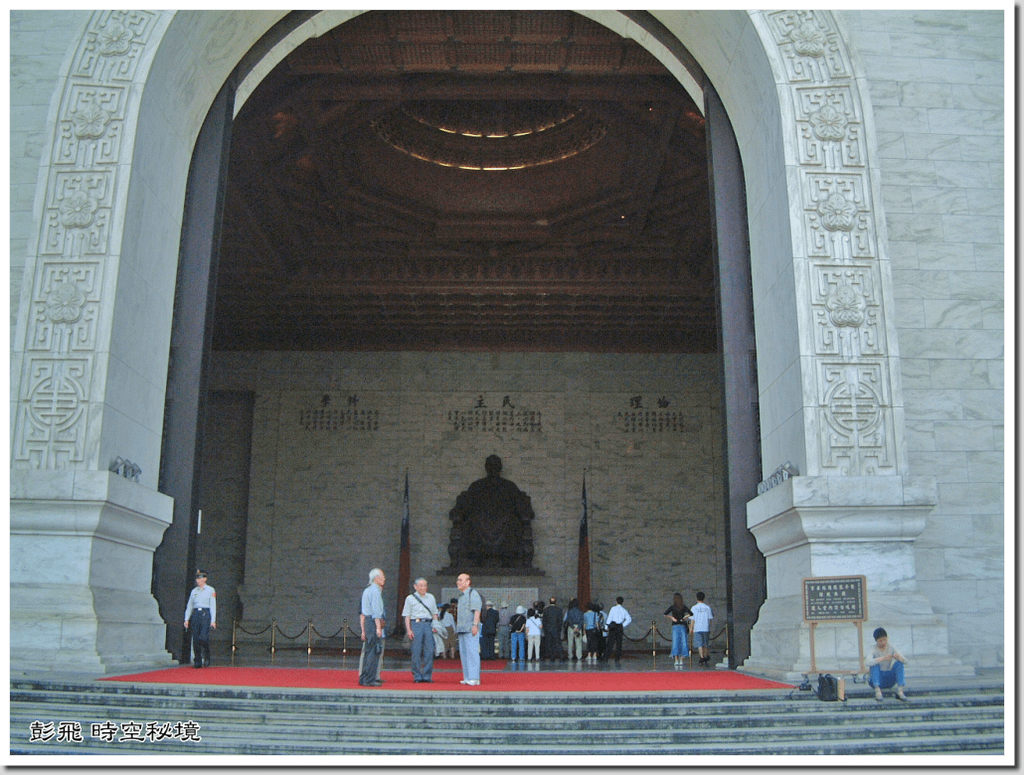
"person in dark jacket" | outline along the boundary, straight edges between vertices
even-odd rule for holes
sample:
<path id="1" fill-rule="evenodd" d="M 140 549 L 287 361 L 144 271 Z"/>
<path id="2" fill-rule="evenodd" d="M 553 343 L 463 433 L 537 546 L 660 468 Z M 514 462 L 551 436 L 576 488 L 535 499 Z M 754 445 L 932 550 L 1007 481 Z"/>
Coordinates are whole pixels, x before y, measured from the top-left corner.
<path id="1" fill-rule="evenodd" d="M 481 621 L 480 651 L 482 660 L 495 660 L 495 643 L 499 621 L 499 613 L 494 609 L 492 601 L 487 600 L 485 604 L 485 610 L 482 616 Z"/>
<path id="2" fill-rule="evenodd" d="M 564 615 L 562 609 L 556 605 L 556 598 L 552 596 L 542 615 L 542 641 L 541 650 L 542 658 L 549 661 L 563 661 L 564 655 L 561 640 Z"/>

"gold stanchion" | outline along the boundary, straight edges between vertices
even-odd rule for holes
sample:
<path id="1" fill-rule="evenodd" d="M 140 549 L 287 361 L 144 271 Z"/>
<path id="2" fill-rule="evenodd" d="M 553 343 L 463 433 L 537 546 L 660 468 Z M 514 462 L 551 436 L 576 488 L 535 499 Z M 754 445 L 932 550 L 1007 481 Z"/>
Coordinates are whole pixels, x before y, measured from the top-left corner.
<path id="1" fill-rule="evenodd" d="M 233 623 L 231 647 L 231 665 L 233 668 L 235 661 L 235 656 L 237 649 L 237 619 L 233 618 Z"/>
<path id="2" fill-rule="evenodd" d="M 271 642 L 271 661 L 273 665 L 276 650 L 276 635 L 277 629 L 276 622 L 276 618 L 272 618 L 271 631 L 272 635 Z"/>
<path id="3" fill-rule="evenodd" d="M 307 667 L 309 666 L 311 658 L 312 652 L 311 642 L 313 629 L 312 624 L 312 618 L 307 620 Z"/>
<path id="4" fill-rule="evenodd" d="M 657 635 L 656 620 L 652 620 L 651 634 L 652 648 L 652 657 L 656 657 Z"/>
<path id="5" fill-rule="evenodd" d="M 347 619 L 343 619 L 343 623 L 342 627 L 343 633 L 343 656 L 347 655 L 347 638 L 348 630 Z"/>

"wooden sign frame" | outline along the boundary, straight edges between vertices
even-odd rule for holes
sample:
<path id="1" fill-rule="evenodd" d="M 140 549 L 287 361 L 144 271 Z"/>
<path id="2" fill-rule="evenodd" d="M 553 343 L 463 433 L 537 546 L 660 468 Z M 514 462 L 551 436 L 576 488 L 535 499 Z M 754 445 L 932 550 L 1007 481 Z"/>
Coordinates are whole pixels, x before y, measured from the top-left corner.
<path id="1" fill-rule="evenodd" d="M 868 617 L 866 575 L 855 576 L 805 577 L 802 580 L 804 622 L 810 625 L 810 641 L 811 673 L 819 672 L 816 667 L 815 650 L 815 628 L 821 622 L 849 621 L 854 623 L 858 630 L 859 662 L 859 673 L 867 672 L 864 665 L 863 623 Z"/>

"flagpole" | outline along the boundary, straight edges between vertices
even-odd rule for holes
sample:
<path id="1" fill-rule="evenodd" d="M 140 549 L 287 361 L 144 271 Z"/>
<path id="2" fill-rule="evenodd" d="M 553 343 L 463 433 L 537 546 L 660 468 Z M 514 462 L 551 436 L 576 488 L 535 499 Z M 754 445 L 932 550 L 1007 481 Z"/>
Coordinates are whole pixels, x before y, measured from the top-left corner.
<path id="1" fill-rule="evenodd" d="M 586 468 L 583 475 L 582 496 L 582 514 L 579 529 L 578 563 L 577 572 L 577 606 L 582 609 L 591 602 L 591 576 L 588 517 L 588 505 L 586 489 Z"/>
<path id="2" fill-rule="evenodd" d="M 406 469 L 403 502 L 403 515 L 401 525 L 401 535 L 395 623 L 393 634 L 397 636 L 406 632 L 402 615 L 405 598 L 411 588 L 410 583 L 410 549 L 409 544 L 410 524 L 409 495 L 409 481 L 408 470 Z"/>

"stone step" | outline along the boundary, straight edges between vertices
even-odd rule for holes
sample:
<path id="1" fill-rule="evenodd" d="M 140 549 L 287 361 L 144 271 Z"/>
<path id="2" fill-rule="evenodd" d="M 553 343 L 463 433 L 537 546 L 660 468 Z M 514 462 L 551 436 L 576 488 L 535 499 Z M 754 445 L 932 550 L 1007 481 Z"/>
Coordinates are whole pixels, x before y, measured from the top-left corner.
<path id="1" fill-rule="evenodd" d="M 101 683 L 75 684 L 12 681 L 10 716 L 12 754 L 102 753 L 223 754 L 437 754 L 677 754 L 682 747 L 708 754 L 929 753 L 1002 752 L 1004 742 L 1002 687 L 926 690 L 915 694 L 908 705 L 891 700 L 879 705 L 866 693 L 845 703 L 822 703 L 811 695 L 785 692 L 652 695 L 501 694 L 463 691 L 419 693 L 354 690 L 324 691 Z M 146 722 L 169 725 L 190 720 L 198 721 L 201 743 L 178 739 L 122 741 L 126 722 L 138 722 L 144 738 Z M 76 722 L 81 725 L 83 742 L 29 742 L 32 722 Z M 92 738 L 92 724 L 109 721 L 114 729 L 114 743 Z"/>
<path id="2" fill-rule="evenodd" d="M 557 720 L 543 717 L 544 735 L 571 734 L 597 728 L 606 733 L 629 732 L 688 734 L 692 731 L 702 733 L 710 729 L 725 735 L 761 735 L 767 728 L 782 736 L 814 727 L 832 735 L 846 735 L 850 729 L 867 730 L 877 727 L 911 726 L 922 732 L 947 727 L 987 729 L 1003 723 L 1003 714 L 993 708 L 983 713 L 948 712 L 848 714 L 806 716 L 798 718 L 745 716 L 741 717 L 678 715 L 645 718 Z M 319 735 L 354 734 L 365 730 L 374 736 L 386 735 L 391 730 L 421 729 L 439 733 L 451 732 L 457 735 L 466 728 L 466 719 L 442 714 L 433 717 L 418 715 L 388 718 L 386 723 L 360 715 L 337 713 L 316 717 L 270 714 L 258 710 L 212 711 L 196 707 L 179 716 L 172 717 L 143 709 L 104 708 L 100 715 L 83 713 L 81 706 L 45 705 L 47 720 L 80 722 L 83 728 L 108 720 L 117 724 L 163 720 L 199 720 L 204 728 L 227 732 L 240 728 L 244 730 L 253 724 L 268 725 L 265 734 L 269 737 L 285 737 L 297 734 Z M 525 716 L 517 719 L 495 719 L 474 725 L 474 735 L 498 737 L 534 732 L 539 719 Z M 28 732 L 31 723 L 40 719 L 39 707 L 11 706 L 10 725 Z"/>
<path id="3" fill-rule="evenodd" d="M 643 739 L 632 739 L 625 743 L 608 744 L 589 740 L 553 745 L 532 741 L 509 747 L 477 743 L 462 745 L 446 741 L 440 744 L 397 741 L 358 743 L 350 741 L 335 742 L 293 740 L 268 744 L 252 740 L 253 731 L 247 740 L 219 742 L 206 741 L 188 743 L 173 741 L 134 743 L 107 743 L 86 739 L 84 743 L 50 744 L 30 744 L 11 740 L 11 755 L 45 755 L 78 754 L 112 755 L 143 754 L 178 755 L 249 755 L 262 756 L 371 755 L 417 756 L 498 755 L 510 756 L 537 755 L 679 755 L 681 743 L 653 744 Z M 701 738 L 691 744 L 693 752 L 703 755 L 774 755 L 787 756 L 806 755 L 977 754 L 1000 754 L 1004 750 L 1002 730 L 965 739 L 961 734 L 921 738 L 910 735 L 844 740 L 823 739 L 815 734 L 800 740 L 779 742 L 765 739 L 751 742 L 722 742 Z"/>
<path id="4" fill-rule="evenodd" d="M 747 727 L 784 727 L 813 723 L 819 726 L 843 725 L 863 718 L 873 719 L 884 713 L 886 720 L 901 723 L 989 718 L 1003 718 L 1003 705 L 988 700 L 974 705 L 913 702 L 883 706 L 865 702 L 795 708 L 779 702 L 717 706 L 704 709 L 698 706 L 667 706 L 647 709 L 627 708 L 615 715 L 593 714 L 578 706 L 566 705 L 562 714 L 555 708 L 534 709 L 529 706 L 511 707 L 504 713 L 438 713 L 437 703 L 397 704 L 386 713 L 369 713 L 367 708 L 343 703 L 307 705 L 290 704 L 285 701 L 233 700 L 226 702 L 201 698 L 181 698 L 173 703 L 162 699 L 149 703 L 144 696 L 120 699 L 116 706 L 103 705 L 104 717 L 119 721 L 129 720 L 145 715 L 201 716 L 207 720 L 228 719 L 240 714 L 262 721 L 272 721 L 283 728 L 331 726 L 339 719 L 357 715 L 368 723 L 399 726 L 427 724 L 436 729 L 457 729 L 471 719 L 494 729 L 513 729 L 534 724 L 541 718 L 547 728 L 579 729 L 581 725 L 599 722 L 606 728 L 657 728 L 678 723 L 683 718 L 688 726 L 714 727 L 740 720 Z M 44 697 L 26 699 L 12 695 L 10 712 L 12 721 L 16 718 L 30 719 L 43 706 L 52 717 L 79 719 L 84 710 L 100 707 L 66 695 L 49 694 Z"/>
<path id="5" fill-rule="evenodd" d="M 285 709 L 294 716 L 358 711 L 363 716 L 420 716 L 436 712 L 439 696 L 448 708 L 459 708 L 460 716 L 476 718 L 511 717 L 522 714 L 532 717 L 546 716 L 554 719 L 591 718 L 622 718 L 670 712 L 724 716 L 778 714 L 790 716 L 828 712 L 875 713 L 882 709 L 919 712 L 933 708 L 949 711 L 959 708 L 1003 707 L 1004 698 L 1001 693 L 915 693 L 910 703 L 904 704 L 889 698 L 879 705 L 868 695 L 853 697 L 846 703 L 824 703 L 802 697 L 751 698 L 730 696 L 670 696 L 654 698 L 573 696 L 561 695 L 532 696 L 471 692 L 394 693 L 344 690 L 322 695 L 293 694 L 277 691 L 197 690 L 193 688 L 165 691 L 157 688 L 150 692 L 86 691 L 13 689 L 10 702 L 44 703 L 66 705 L 93 705 L 115 696 L 119 708 L 145 708 L 164 707 L 173 709 L 201 707 L 208 711 L 261 707 L 266 714 Z"/>

